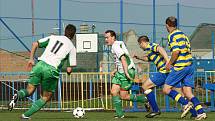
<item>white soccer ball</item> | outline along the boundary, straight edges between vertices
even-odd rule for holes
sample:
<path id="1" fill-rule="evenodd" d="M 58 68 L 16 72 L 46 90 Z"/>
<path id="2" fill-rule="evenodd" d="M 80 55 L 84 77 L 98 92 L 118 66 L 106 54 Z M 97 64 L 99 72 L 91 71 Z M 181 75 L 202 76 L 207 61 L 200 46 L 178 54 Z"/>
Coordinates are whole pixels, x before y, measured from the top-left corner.
<path id="1" fill-rule="evenodd" d="M 76 118 L 83 118 L 85 114 L 85 110 L 83 108 L 79 107 L 77 107 L 77 108 L 73 110 L 73 116 Z"/>

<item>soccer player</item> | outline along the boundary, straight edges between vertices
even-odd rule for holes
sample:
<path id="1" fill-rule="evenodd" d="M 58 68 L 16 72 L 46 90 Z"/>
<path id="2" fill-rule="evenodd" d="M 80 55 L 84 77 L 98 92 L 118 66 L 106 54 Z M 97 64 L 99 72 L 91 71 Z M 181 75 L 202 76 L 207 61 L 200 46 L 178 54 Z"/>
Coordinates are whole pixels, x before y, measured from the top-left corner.
<path id="1" fill-rule="evenodd" d="M 36 42 L 33 42 L 29 60 L 27 65 L 29 69 L 32 68 L 32 70 L 30 74 L 30 78 L 28 82 L 27 88 L 19 90 L 17 94 L 14 94 L 12 99 L 9 104 L 8 107 L 10 111 L 12 110 L 19 99 L 22 99 L 31 95 L 32 95 L 35 90 L 40 83 L 43 91 L 41 98 L 33 103 L 29 110 L 27 111 L 23 114 L 21 116 L 22 119 L 30 119 L 30 116 L 37 112 L 38 111 L 51 99 L 53 92 L 55 92 L 58 83 L 59 77 L 59 72 L 62 66 L 65 59 L 69 59 L 69 65 L 67 68 L 67 72 L 69 75 L 72 71 L 72 66 L 76 66 L 76 49 L 71 40 L 74 36 L 76 32 L 76 27 L 70 24 L 66 26 L 65 30 L 65 34 L 64 36 L 60 36 L 52 35 L 41 39 Z M 45 50 L 39 59 L 38 58 L 39 61 L 35 66 L 34 59 L 35 52 L 38 47 L 41 48 L 45 48 Z M 34 66 L 33 68 L 31 67 Z"/>
<path id="2" fill-rule="evenodd" d="M 188 38 L 183 32 L 178 29 L 177 28 L 177 20 L 175 17 L 171 16 L 166 19 L 166 28 L 169 33 L 168 38 L 168 43 L 171 53 L 171 57 L 170 61 L 166 64 L 166 70 L 170 70 L 171 67 L 171 71 L 168 76 L 165 83 L 163 90 L 164 93 L 177 100 L 183 103 L 187 103 L 186 101 L 182 99 L 180 94 L 172 89 L 176 84 L 181 82 L 183 87 L 182 86 L 182 91 L 184 95 L 188 100 L 192 102 L 197 114 L 196 120 L 199 120 L 207 118 L 206 114 L 203 109 L 198 98 L 194 96 L 192 92 L 192 88 L 194 88 L 194 69 L 192 60 L 191 49 L 190 43 Z M 186 104 L 184 112 L 182 113 L 181 117 L 185 117 L 188 111 L 192 106 Z"/>
<path id="3" fill-rule="evenodd" d="M 128 51 L 123 41 L 117 41 L 116 38 L 116 33 L 112 30 L 107 30 L 105 33 L 105 40 L 106 44 L 112 46 L 111 51 L 114 57 L 115 65 L 116 69 L 110 74 L 113 76 L 112 81 L 112 87 L 111 91 L 113 104 L 116 111 L 115 119 L 116 118 L 122 118 L 124 117 L 124 113 L 122 109 L 122 104 L 121 99 L 126 100 L 142 102 L 146 102 L 145 96 L 142 94 L 140 95 L 128 94 L 128 90 L 131 88 L 135 75 L 135 66 L 131 57 L 130 56 Z"/>
<path id="4" fill-rule="evenodd" d="M 149 42 L 149 38 L 146 36 L 140 36 L 137 41 L 142 49 L 147 52 L 144 56 L 138 56 L 134 54 L 133 57 L 136 59 L 149 62 L 151 61 L 152 62 L 156 65 L 157 69 L 158 72 L 152 74 L 151 78 L 150 78 L 143 83 L 142 88 L 145 90 L 144 93 L 146 96 L 148 100 L 150 105 L 152 108 L 152 112 L 146 115 L 147 118 L 152 118 L 155 116 L 160 115 L 160 111 L 156 102 L 154 93 L 152 89 L 154 87 L 163 85 L 167 76 L 168 76 L 168 72 L 166 71 L 165 66 L 166 64 L 169 60 L 168 56 L 165 50 L 157 44 L 155 43 L 151 43 Z"/>
<path id="5" fill-rule="evenodd" d="M 166 72 L 165 66 L 167 62 L 168 64 L 169 59 L 167 54 L 165 50 L 157 44 L 155 43 L 151 43 L 149 42 L 149 38 L 146 36 L 141 36 L 138 38 L 138 42 L 140 46 L 143 50 L 147 52 L 146 55 L 142 56 L 143 57 L 135 55 L 133 57 L 139 60 L 150 62 L 150 61 L 154 63 L 156 65 L 157 69 L 158 72 L 152 74 L 149 79 L 144 82 L 142 86 L 143 89 L 145 90 L 144 93 L 146 95 L 149 102 L 152 108 L 152 112 L 145 116 L 148 118 L 152 118 L 157 115 L 160 115 L 160 111 L 158 107 L 156 102 L 154 93 L 152 90 L 153 87 L 160 86 L 164 85 L 169 72 L 167 70 Z M 176 87 L 175 90 L 178 90 L 176 91 L 181 92 L 181 84 L 179 83 L 174 87 Z M 190 112 L 193 114 L 191 115 L 196 115 L 196 113 L 193 109 Z"/>

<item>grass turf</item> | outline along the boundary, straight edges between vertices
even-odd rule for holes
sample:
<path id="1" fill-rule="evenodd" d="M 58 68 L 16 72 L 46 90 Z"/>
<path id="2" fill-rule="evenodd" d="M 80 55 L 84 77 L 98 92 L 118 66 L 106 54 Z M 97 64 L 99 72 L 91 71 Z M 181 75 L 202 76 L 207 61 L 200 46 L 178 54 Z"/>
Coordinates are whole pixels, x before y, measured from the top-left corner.
<path id="1" fill-rule="evenodd" d="M 39 111 L 32 116 L 32 121 L 77 121 L 120 121 L 162 121 L 189 121 L 194 120 L 189 118 L 189 114 L 186 118 L 182 119 L 180 119 L 180 114 L 182 113 L 172 112 L 163 112 L 160 116 L 150 119 L 145 118 L 146 112 L 126 112 L 125 114 L 125 118 L 123 119 L 115 119 L 113 118 L 114 114 L 114 112 L 86 112 L 86 114 L 84 118 L 82 119 L 75 119 L 72 114 L 72 112 L 49 112 Z M 19 121 L 20 119 L 20 115 L 24 112 L 22 111 L 11 111 L 13 112 L 5 111 L 0 111 L 0 121 Z M 215 121 L 215 112 L 211 112 L 207 113 L 208 117 L 205 121 Z"/>

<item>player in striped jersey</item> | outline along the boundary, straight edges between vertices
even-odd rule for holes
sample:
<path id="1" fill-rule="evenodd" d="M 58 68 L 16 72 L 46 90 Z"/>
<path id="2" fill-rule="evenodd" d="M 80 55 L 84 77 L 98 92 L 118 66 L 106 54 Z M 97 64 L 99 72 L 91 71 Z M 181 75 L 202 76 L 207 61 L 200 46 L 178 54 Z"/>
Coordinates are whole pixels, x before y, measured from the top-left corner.
<path id="1" fill-rule="evenodd" d="M 150 78 L 144 82 L 142 88 L 145 90 L 144 93 L 146 96 L 152 108 L 152 112 L 146 115 L 147 118 L 152 118 L 155 116 L 160 115 L 160 111 L 156 102 L 154 93 L 152 89 L 154 87 L 158 86 L 162 86 L 165 82 L 166 79 L 168 75 L 168 73 L 165 68 L 166 63 L 170 60 L 169 59 L 168 56 L 166 52 L 162 47 L 155 43 L 151 43 L 149 42 L 149 38 L 146 36 L 141 36 L 138 38 L 138 42 L 140 46 L 146 53 L 143 57 L 135 55 L 133 57 L 139 60 L 150 62 L 152 62 L 156 65 L 157 69 L 157 72 L 150 74 Z M 177 87 L 180 88 L 180 84 L 178 84 Z"/>
<path id="2" fill-rule="evenodd" d="M 181 100 L 181 95 L 177 92 L 171 89 L 177 84 L 182 82 L 182 91 L 185 97 L 192 102 L 195 109 L 198 115 L 195 119 L 199 120 L 207 118 L 206 114 L 203 109 L 198 98 L 194 96 L 192 92 L 192 88 L 194 88 L 194 69 L 192 60 L 191 49 L 190 43 L 188 38 L 183 32 L 178 29 L 177 28 L 177 20 L 175 17 L 171 16 L 166 19 L 166 26 L 168 33 L 169 31 L 168 39 L 168 43 L 171 53 L 172 53 L 170 61 L 168 62 L 166 66 L 166 70 L 170 70 L 171 67 L 171 71 L 166 80 L 166 82 L 163 90 L 165 94 L 167 94 L 174 99 L 180 101 L 184 102 Z M 191 107 L 191 105 L 187 105 L 183 108 L 185 109 L 181 116 L 182 118 L 185 117 L 188 111 Z"/>
<path id="3" fill-rule="evenodd" d="M 160 112 L 156 102 L 154 93 L 151 88 L 158 86 L 162 86 L 164 84 L 169 72 L 167 70 L 166 72 L 165 66 L 169 59 L 165 50 L 157 44 L 155 43 L 150 43 L 148 37 L 146 36 L 141 36 L 140 38 L 139 36 L 138 42 L 141 48 L 147 52 L 143 57 L 139 57 L 135 55 L 134 54 L 134 58 L 145 61 L 150 61 L 154 63 L 156 65 L 157 69 L 158 72 L 157 72 L 150 74 L 150 79 L 146 80 L 143 84 L 142 88 L 146 91 L 144 92 L 152 108 L 152 112 L 145 116 L 148 118 L 151 118 L 157 115 L 160 115 Z M 180 86 L 181 87 L 180 83 L 179 83 L 174 87 L 176 87 L 175 90 L 178 90 L 176 91 L 181 92 Z M 189 102 L 182 97 L 181 96 L 181 100 L 185 100 L 184 103 L 178 102 L 185 105 Z M 189 111 L 193 114 L 191 115 L 196 115 L 196 113 L 194 109 L 192 109 Z"/>

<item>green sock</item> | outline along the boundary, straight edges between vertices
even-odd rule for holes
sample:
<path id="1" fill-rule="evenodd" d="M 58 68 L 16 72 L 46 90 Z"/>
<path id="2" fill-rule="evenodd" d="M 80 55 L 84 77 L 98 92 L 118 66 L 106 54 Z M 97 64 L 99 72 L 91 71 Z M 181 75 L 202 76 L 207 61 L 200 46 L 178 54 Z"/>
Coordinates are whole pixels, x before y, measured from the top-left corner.
<path id="1" fill-rule="evenodd" d="M 40 110 L 46 103 L 43 99 L 40 99 L 38 100 L 32 104 L 31 108 L 23 114 L 27 117 L 28 117 Z"/>
<path id="2" fill-rule="evenodd" d="M 113 96 L 112 99 L 114 107 L 116 111 L 117 116 L 121 116 L 125 114 L 124 113 L 122 109 L 122 102 L 119 96 Z"/>
<path id="3" fill-rule="evenodd" d="M 131 94 L 130 96 L 130 100 L 133 101 L 142 102 L 142 103 L 146 102 L 146 99 L 144 95 L 142 93 L 141 95 Z"/>
<path id="4" fill-rule="evenodd" d="M 25 97 L 29 96 L 28 91 L 26 89 L 22 89 L 18 91 L 18 97 L 19 99 L 23 99 Z"/>

